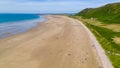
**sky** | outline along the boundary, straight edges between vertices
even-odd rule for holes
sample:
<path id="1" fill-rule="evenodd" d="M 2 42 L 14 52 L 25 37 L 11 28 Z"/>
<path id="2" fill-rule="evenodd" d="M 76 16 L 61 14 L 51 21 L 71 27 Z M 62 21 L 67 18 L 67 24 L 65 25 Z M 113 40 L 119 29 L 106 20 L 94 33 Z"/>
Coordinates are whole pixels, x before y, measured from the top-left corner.
<path id="1" fill-rule="evenodd" d="M 107 3 L 120 2 L 120 0 L 0 0 L 0 13 L 76 13 L 86 8 L 93 8 L 101 6 L 107 4 Z"/>

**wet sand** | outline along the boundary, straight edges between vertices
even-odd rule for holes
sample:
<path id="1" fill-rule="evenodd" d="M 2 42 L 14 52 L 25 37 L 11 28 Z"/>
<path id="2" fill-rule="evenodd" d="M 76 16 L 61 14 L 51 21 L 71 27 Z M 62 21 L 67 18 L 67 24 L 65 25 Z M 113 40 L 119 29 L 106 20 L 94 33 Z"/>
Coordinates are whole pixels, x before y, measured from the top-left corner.
<path id="1" fill-rule="evenodd" d="M 43 23 L 41 23 L 35 28 L 25 33 L 13 36 L 0 40 L 0 68 L 97 68 L 100 66 L 102 66 L 101 61 L 100 61 L 92 42 L 88 34 L 82 25 L 76 22 L 74 22 L 74 19 L 68 18 L 70 17 L 55 15 L 50 15 L 46 16 L 47 20 Z"/>

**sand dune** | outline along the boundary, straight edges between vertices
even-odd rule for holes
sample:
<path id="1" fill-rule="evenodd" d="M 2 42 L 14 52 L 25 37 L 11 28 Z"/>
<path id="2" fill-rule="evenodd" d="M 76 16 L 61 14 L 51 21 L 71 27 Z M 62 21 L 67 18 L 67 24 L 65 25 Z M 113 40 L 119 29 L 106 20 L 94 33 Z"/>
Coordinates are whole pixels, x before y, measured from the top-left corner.
<path id="1" fill-rule="evenodd" d="M 65 16 L 51 15 L 49 15 L 45 17 L 48 19 L 43 23 L 41 23 L 35 28 L 25 33 L 17 35 L 7 38 L 0 40 L 0 68 L 97 68 L 102 65 L 97 54 L 92 42 L 87 33 L 81 24 L 72 21 L 74 20 Z"/>

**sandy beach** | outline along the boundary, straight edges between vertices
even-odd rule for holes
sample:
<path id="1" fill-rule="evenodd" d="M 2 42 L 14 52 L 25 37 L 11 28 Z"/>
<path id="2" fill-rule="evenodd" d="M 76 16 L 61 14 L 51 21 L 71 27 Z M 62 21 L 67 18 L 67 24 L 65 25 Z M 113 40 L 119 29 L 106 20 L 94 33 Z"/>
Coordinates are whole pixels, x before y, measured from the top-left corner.
<path id="1" fill-rule="evenodd" d="M 53 15 L 47 15 L 46 18 L 47 19 L 44 23 L 40 23 L 37 27 L 32 29 L 29 31 L 25 33 L 13 36 L 3 39 L 0 40 L 0 68 L 97 68 L 103 66 L 98 56 L 94 45 L 88 34 L 84 28 L 80 23 L 74 22 L 73 23 L 74 19 L 65 16 Z"/>

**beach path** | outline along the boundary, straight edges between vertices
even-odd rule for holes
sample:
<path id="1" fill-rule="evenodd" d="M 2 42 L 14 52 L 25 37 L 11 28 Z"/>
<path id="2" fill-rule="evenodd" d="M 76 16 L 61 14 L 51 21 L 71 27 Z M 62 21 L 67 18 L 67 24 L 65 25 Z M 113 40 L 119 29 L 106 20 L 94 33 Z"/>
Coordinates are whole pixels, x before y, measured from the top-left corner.
<path id="1" fill-rule="evenodd" d="M 37 27 L 32 29 L 29 31 L 28 32 L 13 36 L 3 39 L 0 40 L 0 68 L 98 68 L 102 66 L 101 62 L 98 56 L 94 45 L 84 27 L 79 23 L 76 21 L 75 23 L 74 19 L 70 18 L 66 16 L 58 15 L 47 15 L 46 18 L 47 19 L 44 23 L 40 23 Z"/>

